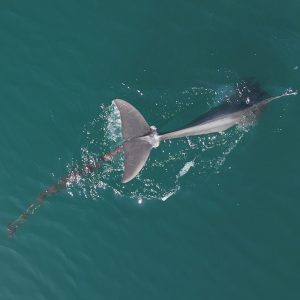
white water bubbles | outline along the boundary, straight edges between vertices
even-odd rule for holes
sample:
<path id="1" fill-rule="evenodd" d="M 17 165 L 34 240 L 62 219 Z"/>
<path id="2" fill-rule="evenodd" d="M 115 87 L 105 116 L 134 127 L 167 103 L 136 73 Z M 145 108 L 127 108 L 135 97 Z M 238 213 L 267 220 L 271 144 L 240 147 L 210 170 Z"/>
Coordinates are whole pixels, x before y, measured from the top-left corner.
<path id="1" fill-rule="evenodd" d="M 122 142 L 121 135 L 121 123 L 118 111 L 113 103 L 109 106 L 100 105 L 99 113 L 97 117 L 84 127 L 82 137 L 81 157 L 79 162 L 74 161 L 67 166 L 69 173 L 77 174 L 70 178 L 67 190 L 71 195 L 78 194 L 85 197 L 85 198 L 98 199 L 103 197 L 101 191 L 111 188 L 116 194 L 120 194 L 110 183 L 110 178 L 112 175 L 117 176 L 117 174 L 122 172 L 121 160 L 119 156 L 111 163 L 106 163 L 100 160 L 102 155 L 111 150 Z M 95 168 L 94 171 L 83 173 L 82 175 L 84 166 L 92 166 L 98 164 L 99 162 L 100 166 Z"/>
<path id="2" fill-rule="evenodd" d="M 243 137 L 245 130 L 235 128 L 225 132 L 179 139 L 162 142 L 158 149 L 153 149 L 146 164 L 138 176 L 133 180 L 126 184 L 121 183 L 123 171 L 123 154 L 119 155 L 110 163 L 102 163 L 100 168 L 84 176 L 75 176 L 68 189 L 69 193 L 81 195 L 89 199 L 102 199 L 112 193 L 119 197 L 128 197 L 142 204 L 144 200 L 157 199 L 165 201 L 179 192 L 182 187 L 183 178 L 189 179 L 196 175 L 200 180 L 205 176 L 222 172 L 222 167 L 228 156 Z M 81 157 L 81 163 L 73 163 L 68 166 L 70 171 L 74 170 L 81 171 L 82 165 L 95 163 L 102 154 L 110 151 L 122 143 L 120 116 L 117 107 L 113 104 L 108 106 L 101 106 L 98 116 L 84 127 L 82 138 Z M 178 116 L 180 119 L 180 111 L 189 109 L 193 110 L 194 102 L 198 99 L 204 99 L 206 109 L 199 110 L 199 115 L 222 101 L 230 92 L 227 86 L 217 90 L 193 87 L 179 93 L 177 99 Z M 158 115 L 164 115 L 166 111 L 163 104 L 157 103 L 156 107 Z"/>

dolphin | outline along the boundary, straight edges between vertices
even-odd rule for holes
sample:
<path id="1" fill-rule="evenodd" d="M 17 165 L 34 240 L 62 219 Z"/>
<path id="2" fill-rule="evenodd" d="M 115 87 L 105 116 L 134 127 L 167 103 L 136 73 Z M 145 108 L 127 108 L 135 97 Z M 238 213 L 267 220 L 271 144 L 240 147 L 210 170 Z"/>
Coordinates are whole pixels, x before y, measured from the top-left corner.
<path id="1" fill-rule="evenodd" d="M 246 81 L 245 80 L 236 84 L 235 91 L 233 95 L 216 107 L 211 109 L 193 121 L 182 127 L 176 130 L 163 133 L 158 132 L 155 126 L 149 126 L 145 119 L 139 111 L 129 103 L 118 98 L 112 101 L 117 107 L 120 113 L 121 123 L 121 130 L 123 139 L 124 163 L 124 171 L 122 180 L 123 184 L 128 182 L 138 175 L 145 164 L 152 148 L 157 148 L 162 141 L 171 139 L 222 132 L 234 126 L 252 124 L 271 101 L 290 95 L 296 95 L 298 92 L 288 91 L 278 96 L 271 97 L 261 88 L 259 84 L 253 81 Z"/>
<path id="2" fill-rule="evenodd" d="M 39 194 L 19 216 L 16 220 L 7 225 L 7 229 L 9 237 L 13 237 L 18 227 L 27 221 L 28 216 L 34 214 L 39 207 L 44 203 L 46 199 L 67 187 L 74 178 L 83 176 L 91 173 L 100 168 L 103 163 L 110 161 L 123 150 L 125 159 L 124 164 L 124 172 L 122 180 L 123 183 L 128 182 L 138 175 L 145 164 L 150 154 L 152 148 L 158 147 L 160 143 L 165 140 L 196 135 L 200 135 L 218 132 L 222 132 L 236 125 L 244 125 L 249 123 L 253 123 L 260 114 L 271 101 L 290 95 L 296 95 L 297 93 L 290 90 L 278 96 L 270 97 L 256 82 L 247 80 L 236 84 L 235 91 L 232 96 L 227 99 L 217 107 L 213 108 L 185 126 L 176 130 L 163 133 L 159 133 L 155 126 L 149 126 L 143 116 L 136 108 L 126 101 L 119 99 L 112 100 L 120 112 L 122 137 L 124 141 L 114 149 L 98 157 L 96 160 L 83 165 L 81 170 L 73 170 L 68 174 L 49 186 Z"/>

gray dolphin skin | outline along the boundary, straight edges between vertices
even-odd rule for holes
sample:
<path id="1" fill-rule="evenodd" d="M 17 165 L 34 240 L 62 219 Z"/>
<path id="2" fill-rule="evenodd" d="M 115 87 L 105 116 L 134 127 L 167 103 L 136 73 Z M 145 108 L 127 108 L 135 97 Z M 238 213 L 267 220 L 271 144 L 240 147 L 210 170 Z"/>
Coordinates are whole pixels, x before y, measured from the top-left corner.
<path id="1" fill-rule="evenodd" d="M 177 138 L 220 132 L 222 132 L 236 125 L 246 125 L 254 122 L 260 114 L 271 101 L 290 95 L 295 95 L 298 93 L 290 91 L 275 97 L 268 97 L 268 94 L 255 82 L 242 81 L 236 85 L 235 93 L 229 98 L 218 106 L 201 115 L 200 117 L 185 126 L 174 131 L 162 133 L 158 133 L 155 127 L 149 125 L 139 111 L 126 101 L 119 99 L 112 100 L 117 107 L 120 113 L 121 121 L 121 129 L 124 142 L 123 147 L 124 155 L 125 159 L 124 164 L 124 172 L 122 182 L 126 183 L 136 177 L 143 167 L 149 156 L 151 149 L 158 147 L 161 141 Z"/>

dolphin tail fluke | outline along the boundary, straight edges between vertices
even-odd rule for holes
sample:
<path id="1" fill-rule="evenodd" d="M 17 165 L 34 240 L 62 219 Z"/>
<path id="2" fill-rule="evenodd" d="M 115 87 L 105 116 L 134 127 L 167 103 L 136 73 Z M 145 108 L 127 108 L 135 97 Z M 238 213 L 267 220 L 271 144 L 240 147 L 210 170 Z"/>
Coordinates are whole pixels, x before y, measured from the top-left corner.
<path id="1" fill-rule="evenodd" d="M 121 121 L 121 129 L 124 142 L 123 147 L 125 157 L 124 168 L 124 172 L 122 182 L 124 183 L 128 182 L 138 175 L 138 174 L 145 164 L 149 156 L 150 152 L 153 147 L 151 140 L 148 136 L 153 131 L 139 111 L 126 101 L 119 99 L 112 101 L 117 107 L 120 113 Z"/>
<path id="2" fill-rule="evenodd" d="M 125 141 L 138 137 L 144 136 L 150 133 L 151 132 L 151 128 L 150 127 L 142 115 L 137 109 L 127 102 L 123 100 L 119 99 L 117 99 L 113 100 L 113 102 L 117 107 L 120 113 L 122 128 L 121 128 L 124 141 Z"/>
<path id="3" fill-rule="evenodd" d="M 125 142 L 123 146 L 125 157 L 124 168 L 124 172 L 122 180 L 122 183 L 126 183 L 128 182 L 138 175 L 138 174 L 141 170 L 145 164 L 149 156 L 152 146 L 149 142 L 141 138 L 135 138 L 135 139 L 128 141 Z"/>

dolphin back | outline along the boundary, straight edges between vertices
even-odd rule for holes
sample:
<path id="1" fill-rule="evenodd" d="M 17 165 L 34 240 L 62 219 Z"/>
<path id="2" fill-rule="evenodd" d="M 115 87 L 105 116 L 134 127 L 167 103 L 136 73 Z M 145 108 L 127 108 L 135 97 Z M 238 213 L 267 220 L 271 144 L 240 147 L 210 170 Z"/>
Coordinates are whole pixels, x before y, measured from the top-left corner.
<path id="1" fill-rule="evenodd" d="M 207 122 L 220 117 L 226 115 L 239 111 L 246 109 L 261 102 L 269 96 L 267 92 L 263 89 L 258 82 L 253 79 L 249 79 L 247 80 L 243 80 L 235 84 L 233 90 L 233 94 L 216 107 L 211 109 L 185 126 L 184 128 Z M 260 106 L 262 110 L 265 106 Z"/>

